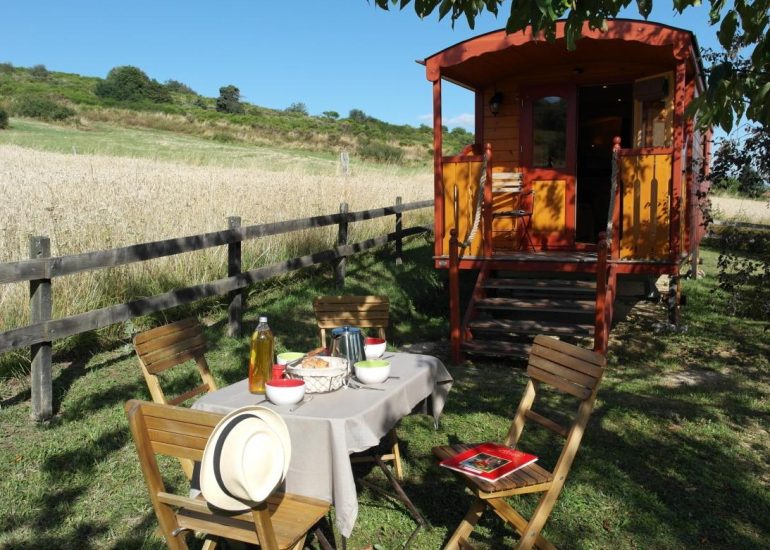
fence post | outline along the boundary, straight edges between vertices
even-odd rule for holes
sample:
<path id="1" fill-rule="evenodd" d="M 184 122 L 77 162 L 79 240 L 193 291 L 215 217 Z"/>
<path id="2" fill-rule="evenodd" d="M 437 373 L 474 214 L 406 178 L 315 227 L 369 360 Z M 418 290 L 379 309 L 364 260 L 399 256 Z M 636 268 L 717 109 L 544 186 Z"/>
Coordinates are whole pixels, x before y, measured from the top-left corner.
<path id="1" fill-rule="evenodd" d="M 340 203 L 340 213 L 343 217 L 339 224 L 338 233 L 337 246 L 342 246 L 347 244 L 348 236 L 348 220 L 347 216 L 349 208 L 347 203 Z M 344 257 L 338 259 L 335 265 L 335 278 L 337 289 L 344 289 L 346 270 L 346 257 Z"/>
<path id="2" fill-rule="evenodd" d="M 401 233 L 403 228 L 402 215 L 400 208 L 402 205 L 402 197 L 398 196 L 396 199 L 396 206 L 397 208 L 395 216 L 395 230 L 397 234 L 397 237 L 395 245 L 396 251 L 396 259 L 395 261 L 396 265 L 402 265 L 403 261 L 402 246 L 402 237 Z"/>
<path id="3" fill-rule="evenodd" d="M 31 345 L 31 398 L 32 408 L 31 415 L 34 420 L 40 421 L 48 419 L 52 416 L 53 411 L 52 398 L 52 343 L 49 341 Z M 30 320 L 32 324 L 50 320 L 52 316 L 52 293 L 51 278 L 30 280 Z M 31 236 L 29 242 L 31 259 L 50 258 L 50 238 L 42 236 Z"/>
<path id="4" fill-rule="evenodd" d="M 242 330 L 242 315 L 245 289 L 235 290 L 230 292 L 230 301 L 228 307 L 228 335 L 231 337 L 240 337 Z M 241 273 L 242 267 L 242 260 L 241 249 L 242 241 L 240 240 L 228 244 L 228 276 L 232 277 Z M 228 229 L 233 230 L 241 227 L 241 217 L 235 216 L 231 216 L 227 218 L 228 222 Z"/>

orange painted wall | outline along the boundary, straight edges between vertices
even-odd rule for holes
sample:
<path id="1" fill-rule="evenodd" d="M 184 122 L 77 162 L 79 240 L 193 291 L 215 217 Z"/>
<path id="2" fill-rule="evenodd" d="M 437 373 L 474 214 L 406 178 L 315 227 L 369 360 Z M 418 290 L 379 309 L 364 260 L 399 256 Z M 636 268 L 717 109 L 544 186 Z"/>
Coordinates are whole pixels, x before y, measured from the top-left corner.
<path id="1" fill-rule="evenodd" d="M 458 238 L 461 242 L 466 239 L 471 229 L 475 211 L 482 163 L 477 161 L 465 161 L 461 162 L 445 162 L 443 166 L 444 208 L 445 229 L 441 255 L 449 255 L 449 245 L 450 231 L 454 226 L 454 189 L 457 185 L 458 193 Z M 481 256 L 483 240 L 482 222 L 480 222 L 476 237 L 469 247 L 460 250 L 460 256 Z"/>
<path id="2" fill-rule="evenodd" d="M 672 174 L 672 155 L 661 155 L 643 154 L 622 157 L 621 161 L 622 201 L 621 205 L 622 231 L 620 257 L 626 259 L 667 259 L 669 255 L 669 232 L 670 220 L 669 197 Z"/>

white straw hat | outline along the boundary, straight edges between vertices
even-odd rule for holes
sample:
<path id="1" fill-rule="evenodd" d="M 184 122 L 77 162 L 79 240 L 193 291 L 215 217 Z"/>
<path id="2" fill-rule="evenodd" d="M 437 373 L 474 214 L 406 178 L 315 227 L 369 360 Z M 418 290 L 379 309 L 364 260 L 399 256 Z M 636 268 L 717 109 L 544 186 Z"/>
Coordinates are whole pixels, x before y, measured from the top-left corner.
<path id="1" fill-rule="evenodd" d="M 283 480 L 288 463 L 282 439 L 270 425 L 282 426 L 288 437 L 288 431 L 279 415 L 269 415 L 271 422 L 267 422 L 259 416 L 266 408 L 251 406 L 232 411 L 217 424 L 206 445 L 201 465 L 200 486 L 203 496 L 212 506 L 229 511 L 244 511 L 265 500 Z"/>

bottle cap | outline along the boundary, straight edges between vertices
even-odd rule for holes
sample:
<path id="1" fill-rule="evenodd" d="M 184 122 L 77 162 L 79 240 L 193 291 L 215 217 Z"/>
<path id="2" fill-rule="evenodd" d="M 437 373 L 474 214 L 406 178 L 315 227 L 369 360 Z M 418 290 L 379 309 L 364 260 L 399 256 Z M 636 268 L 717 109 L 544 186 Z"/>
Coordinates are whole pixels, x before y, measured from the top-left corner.
<path id="1" fill-rule="evenodd" d="M 259 323 L 267 323 L 267 321 L 268 321 L 266 316 L 260 316 L 259 319 Z"/>

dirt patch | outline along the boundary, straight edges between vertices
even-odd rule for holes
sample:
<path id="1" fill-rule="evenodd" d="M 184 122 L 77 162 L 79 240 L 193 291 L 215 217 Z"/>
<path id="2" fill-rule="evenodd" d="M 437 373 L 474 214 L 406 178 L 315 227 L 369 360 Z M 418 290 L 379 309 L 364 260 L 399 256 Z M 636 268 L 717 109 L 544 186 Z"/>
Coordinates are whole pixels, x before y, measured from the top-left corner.
<path id="1" fill-rule="evenodd" d="M 698 369 L 689 369 L 665 375 L 661 380 L 662 384 L 669 387 L 701 386 L 706 385 L 716 385 L 726 380 L 726 376 L 718 372 Z"/>

